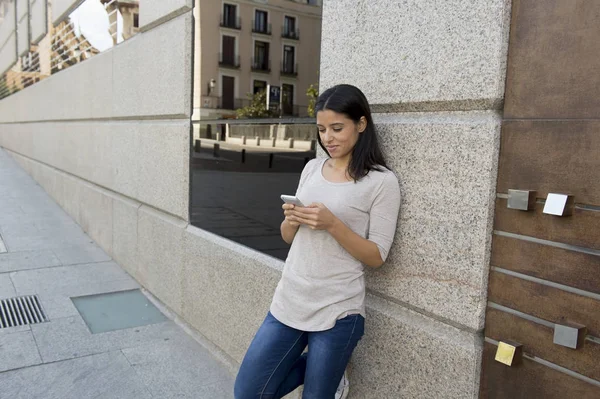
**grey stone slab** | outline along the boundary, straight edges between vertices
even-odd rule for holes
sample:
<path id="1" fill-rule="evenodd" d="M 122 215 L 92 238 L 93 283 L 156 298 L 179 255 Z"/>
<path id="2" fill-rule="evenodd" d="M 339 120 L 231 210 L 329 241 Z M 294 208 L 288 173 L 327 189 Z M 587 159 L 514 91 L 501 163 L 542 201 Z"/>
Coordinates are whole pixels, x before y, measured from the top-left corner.
<path id="1" fill-rule="evenodd" d="M 62 264 L 52 250 L 42 250 L 40 251 L 31 251 L 13 252 L 4 254 L 0 254 L 0 273 L 49 267 L 58 266 Z"/>
<path id="2" fill-rule="evenodd" d="M 16 220 L 15 223 L 7 224 L 0 225 L 0 232 L 3 237 L 23 237 L 34 236 L 39 235 L 40 231 L 34 223 L 23 218 L 20 218 L 20 220 Z"/>
<path id="3" fill-rule="evenodd" d="M 6 274 L 0 274 L 0 299 L 3 299 L 11 297 L 16 296 L 16 291 L 10 278 L 10 275 L 5 273 Z"/>
<path id="4" fill-rule="evenodd" d="M 16 290 L 21 295 L 44 293 L 71 293 L 76 286 L 90 287 L 90 283 L 100 286 L 103 283 L 131 279 L 115 262 L 102 262 L 82 265 L 63 266 L 43 269 L 28 270 L 10 273 Z"/>
<path id="5" fill-rule="evenodd" d="M 106 191 L 90 184 L 82 184 L 82 188 L 80 194 L 80 217 L 79 221 L 82 227 L 94 241 L 108 253 L 112 252 L 113 211 L 112 207 L 113 201 L 113 197 Z"/>
<path id="6" fill-rule="evenodd" d="M 429 399 L 434 398 L 455 399 L 478 398 L 482 350 L 482 337 L 449 326 L 376 297 L 368 295 L 365 334 L 354 351 L 349 369 L 349 378 L 351 383 L 350 398 L 402 398 Z"/>
<path id="7" fill-rule="evenodd" d="M 112 258 L 97 245 L 88 243 L 87 245 L 59 248 L 54 250 L 54 252 L 63 265 L 81 264 L 86 263 L 107 261 Z"/>
<path id="8" fill-rule="evenodd" d="M 182 274 L 183 264 L 183 255 L 185 251 L 183 236 L 187 223 L 179 219 L 142 205 L 138 212 L 139 217 L 138 222 L 138 275 L 136 275 L 141 284 L 176 313 L 181 314 L 182 304 L 182 290 L 183 278 Z"/>
<path id="9" fill-rule="evenodd" d="M 183 276 L 183 317 L 206 338 L 218 346 L 236 361 L 241 362 L 249 344 L 268 310 L 276 286 L 281 276 L 280 268 L 283 262 L 191 226 L 186 229 L 184 237 L 185 254 Z M 219 272 L 214 271 L 217 264 Z"/>
<path id="10" fill-rule="evenodd" d="M 119 399 L 150 399 L 152 396 L 141 381 L 120 350 L 107 353 L 17 370 L 0 374 L 0 384 L 3 397 L 14 399 L 90 399 L 94 398 Z"/>
<path id="11" fill-rule="evenodd" d="M 409 1 L 382 0 L 375 7 L 370 0 L 323 1 L 323 11 L 321 53 L 328 56 L 321 59 L 319 87 L 323 90 L 335 84 L 352 82 L 364 91 L 371 104 L 391 104 L 399 106 L 396 113 L 402 109 L 415 110 L 406 106 L 415 105 L 430 106 L 419 110 L 484 109 L 499 108 L 504 95 L 511 4 L 509 0 L 451 0 Z"/>
<path id="12" fill-rule="evenodd" d="M 138 263 L 137 243 L 138 235 L 138 210 L 141 205 L 140 203 L 128 200 L 117 200 L 115 199 L 113 203 L 113 256 L 116 262 L 130 274 L 137 278 L 138 270 L 137 271 Z"/>
<path id="13" fill-rule="evenodd" d="M 23 325 L 25 326 L 20 326 L 0 329 L 0 335 L 6 335 L 15 333 L 22 332 L 30 331 L 30 326 L 28 325 Z"/>
<path id="14" fill-rule="evenodd" d="M 21 331 L 12 333 L 0 334 L 0 373 L 5 371 L 29 366 L 42 363 L 42 361 L 39 354 L 31 331 Z M 4 384 L 0 384 L 1 392 L 4 392 Z"/>
<path id="15" fill-rule="evenodd" d="M 458 113 L 377 115 L 376 120 L 379 135 L 388 165 L 396 173 L 401 186 L 402 201 L 395 240 L 385 265 L 380 268 L 368 270 L 365 274 L 369 289 L 471 329 L 476 330 L 483 329 L 495 199 L 501 120 L 495 112 L 466 112 Z"/>
<path id="16" fill-rule="evenodd" d="M 192 0 L 164 0 L 162 1 L 157 1 L 152 3 L 152 7 L 140 8 L 140 27 L 144 27 L 172 14 L 181 12 L 185 10 L 189 10 L 193 7 Z"/>
<path id="17" fill-rule="evenodd" d="M 32 325 L 31 327 L 44 363 L 69 359 L 116 350 L 165 341 L 182 337 L 186 334 L 174 323 L 170 321 L 162 323 L 122 330 L 113 331 L 99 334 L 92 334 L 79 315 L 65 318 L 56 319 L 44 324 Z"/>
<path id="18" fill-rule="evenodd" d="M 227 370 L 225 366 L 212 357 L 210 353 L 190 338 L 186 338 L 173 341 L 160 342 L 122 350 L 125 355 L 154 397 L 161 398 L 173 397 L 182 398 L 209 398 L 208 393 L 212 392 L 219 395 L 212 398 L 221 398 L 228 393 L 232 396 L 233 388 L 233 377 Z"/>
<path id="19" fill-rule="evenodd" d="M 234 381 L 233 376 L 231 380 L 226 380 L 217 382 L 201 388 L 193 395 L 184 396 L 191 399 L 193 398 L 204 399 L 233 399 L 233 389 Z M 295 399 L 293 396 L 287 395 L 286 399 Z"/>
<path id="20" fill-rule="evenodd" d="M 80 236 L 64 236 L 40 233 L 33 236 L 27 236 L 7 237 L 6 244 L 10 252 L 36 250 L 63 249 L 68 249 L 77 246 L 90 245 L 90 238 L 84 235 Z"/>
<path id="21" fill-rule="evenodd" d="M 192 17 L 191 13 L 186 13 L 165 23 L 139 36 L 125 42 L 113 50 L 114 63 L 113 68 L 113 90 L 114 94 L 112 103 L 113 117 L 151 116 L 156 115 L 191 116 L 191 81 L 193 73 L 191 69 L 191 39 Z M 128 90 L 121 95 L 115 95 L 125 88 L 135 87 L 135 90 Z M 155 52 L 149 53 L 146 48 L 153 48 Z M 162 57 L 155 57 L 153 53 L 165 55 Z M 146 83 L 155 82 L 151 85 Z"/>

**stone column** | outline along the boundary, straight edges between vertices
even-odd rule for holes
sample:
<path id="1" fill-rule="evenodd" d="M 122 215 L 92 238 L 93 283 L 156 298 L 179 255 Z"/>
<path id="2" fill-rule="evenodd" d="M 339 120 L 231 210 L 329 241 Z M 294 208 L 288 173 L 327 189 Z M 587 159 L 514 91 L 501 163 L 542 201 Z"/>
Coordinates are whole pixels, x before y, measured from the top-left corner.
<path id="1" fill-rule="evenodd" d="M 361 88 L 371 103 L 378 132 L 389 165 L 399 177 L 403 198 L 396 239 L 387 262 L 381 269 L 368 271 L 367 331 L 353 358 L 350 370 L 351 398 L 473 398 L 478 396 L 484 321 L 500 133 L 510 19 L 510 0 L 329 0 L 324 2 L 320 81 L 321 91 L 337 83 L 352 83 Z"/>

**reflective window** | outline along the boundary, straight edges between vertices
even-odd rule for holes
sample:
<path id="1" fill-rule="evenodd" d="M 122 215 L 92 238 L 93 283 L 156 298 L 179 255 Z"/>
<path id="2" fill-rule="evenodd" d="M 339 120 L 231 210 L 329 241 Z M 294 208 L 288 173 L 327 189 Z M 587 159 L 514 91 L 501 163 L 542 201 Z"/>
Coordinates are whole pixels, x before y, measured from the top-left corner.
<path id="1" fill-rule="evenodd" d="M 286 259 L 289 247 L 280 236 L 280 225 L 283 219 L 281 194 L 294 194 L 304 165 L 316 155 L 317 131 L 312 109 L 318 90 L 321 31 L 321 2 L 302 0 L 247 2 L 227 0 L 216 5 L 203 7 L 195 26 L 196 34 L 195 49 L 200 55 L 194 78 L 193 147 L 191 153 L 191 224 L 281 259 Z M 221 13 L 221 25 L 215 22 Z"/>
<path id="2" fill-rule="evenodd" d="M 10 61 L 0 76 L 0 99 L 10 95 L 71 66 L 84 61 L 130 38 L 139 32 L 139 0 L 85 0 L 63 20 L 53 26 L 48 27 L 48 21 L 52 19 L 50 3 L 44 0 L 31 0 L 19 2 L 12 0 L 0 0 L 0 23 L 3 27 L 0 39 L 4 44 L 0 50 L 0 59 Z M 16 48 L 19 57 L 12 62 L 7 54 Z M 8 25 L 15 16 L 17 23 L 9 29 Z"/>

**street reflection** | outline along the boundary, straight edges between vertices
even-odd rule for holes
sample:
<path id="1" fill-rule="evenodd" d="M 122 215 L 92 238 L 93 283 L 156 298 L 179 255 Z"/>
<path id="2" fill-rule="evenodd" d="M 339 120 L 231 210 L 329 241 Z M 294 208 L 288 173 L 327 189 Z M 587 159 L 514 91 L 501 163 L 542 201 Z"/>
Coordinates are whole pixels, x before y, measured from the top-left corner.
<path id="1" fill-rule="evenodd" d="M 283 260 L 287 257 L 289 246 L 281 239 L 279 227 L 283 219 L 280 195 L 295 193 L 303 167 L 311 159 L 315 157 L 316 136 L 317 132 L 315 124 L 291 125 L 236 125 L 223 123 L 211 128 L 197 125 L 191 162 L 192 172 L 191 224 Z"/>

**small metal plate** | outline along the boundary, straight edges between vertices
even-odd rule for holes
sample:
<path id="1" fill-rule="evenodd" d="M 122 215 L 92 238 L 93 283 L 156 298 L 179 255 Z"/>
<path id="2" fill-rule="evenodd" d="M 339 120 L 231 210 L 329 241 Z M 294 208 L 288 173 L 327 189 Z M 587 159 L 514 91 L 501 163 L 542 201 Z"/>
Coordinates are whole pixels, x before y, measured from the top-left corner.
<path id="1" fill-rule="evenodd" d="M 546 214 L 558 216 L 567 216 L 572 214 L 573 197 L 565 194 L 549 193 L 545 203 L 543 213 Z"/>
<path id="2" fill-rule="evenodd" d="M 117 292 L 71 298 L 75 306 L 87 325 L 91 332 L 93 334 L 154 324 L 168 320 L 144 295 L 140 290 L 130 290 Z"/>
<path id="3" fill-rule="evenodd" d="M 513 366 L 518 364 L 521 362 L 522 354 L 522 345 L 514 343 L 503 342 L 499 342 L 495 358 L 495 360 L 499 362 L 508 366 Z"/>
<path id="4" fill-rule="evenodd" d="M 528 190 L 518 190 L 508 189 L 508 196 L 507 207 L 510 209 L 522 210 L 524 211 L 533 210 L 535 206 L 536 196 L 536 191 Z"/>
<path id="5" fill-rule="evenodd" d="M 587 330 L 584 326 L 575 326 L 555 324 L 554 333 L 553 343 L 559 345 L 573 349 L 579 349 L 583 344 Z"/>

